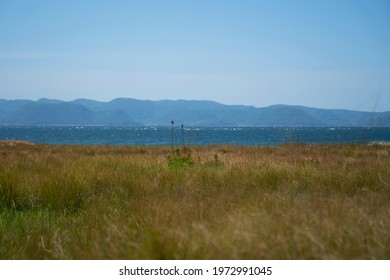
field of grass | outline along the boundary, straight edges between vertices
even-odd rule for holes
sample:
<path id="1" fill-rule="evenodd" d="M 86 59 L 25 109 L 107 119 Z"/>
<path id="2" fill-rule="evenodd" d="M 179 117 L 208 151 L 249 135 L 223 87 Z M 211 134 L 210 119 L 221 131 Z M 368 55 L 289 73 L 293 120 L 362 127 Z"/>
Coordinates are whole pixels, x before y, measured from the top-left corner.
<path id="1" fill-rule="evenodd" d="M 194 147 L 173 155 L 170 147 L 84 146 L 12 145 L 0 144 L 0 259 L 390 259 L 390 146 L 360 145 L 288 145 L 276 147 L 242 147 L 220 146 Z"/>

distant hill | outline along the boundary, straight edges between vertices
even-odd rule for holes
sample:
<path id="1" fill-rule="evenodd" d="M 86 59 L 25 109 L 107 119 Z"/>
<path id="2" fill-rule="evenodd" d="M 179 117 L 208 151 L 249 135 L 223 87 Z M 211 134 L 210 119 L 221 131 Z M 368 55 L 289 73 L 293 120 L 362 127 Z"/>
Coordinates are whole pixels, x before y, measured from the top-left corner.
<path id="1" fill-rule="evenodd" d="M 390 127 L 390 112 L 377 113 L 343 110 L 321 109 L 299 106 L 277 105 L 261 108 L 250 106 L 226 105 L 211 101 L 167 100 L 156 101 L 140 100 L 125 98 L 120 98 L 107 102 L 84 99 L 79 99 L 68 102 L 59 100 L 41 99 L 37 101 L 25 100 L 8 100 L 0 99 L 0 125 L 101 125 L 124 126 L 151 125 L 170 125 L 171 120 L 188 125 L 209 125 L 213 126 L 230 125 L 275 126 L 358 127 Z"/>

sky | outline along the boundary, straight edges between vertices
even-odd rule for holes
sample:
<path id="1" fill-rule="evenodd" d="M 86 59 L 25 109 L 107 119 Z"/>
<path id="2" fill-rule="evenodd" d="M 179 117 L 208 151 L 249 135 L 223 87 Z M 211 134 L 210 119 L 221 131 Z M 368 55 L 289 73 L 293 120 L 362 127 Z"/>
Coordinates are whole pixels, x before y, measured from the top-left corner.
<path id="1" fill-rule="evenodd" d="M 390 110 L 390 0 L 329 0 L 325 1 L 239 0 L 113 0 L 109 1 L 89 0 L 0 0 L 0 99 L 28 99 L 51 98 L 69 101 L 79 98 L 84 98 L 107 101 L 120 97 L 153 100 L 171 99 L 200 100 L 213 100 L 224 104 L 247 105 L 263 107 L 275 104 L 302 105 L 311 107 L 381 112 Z"/>

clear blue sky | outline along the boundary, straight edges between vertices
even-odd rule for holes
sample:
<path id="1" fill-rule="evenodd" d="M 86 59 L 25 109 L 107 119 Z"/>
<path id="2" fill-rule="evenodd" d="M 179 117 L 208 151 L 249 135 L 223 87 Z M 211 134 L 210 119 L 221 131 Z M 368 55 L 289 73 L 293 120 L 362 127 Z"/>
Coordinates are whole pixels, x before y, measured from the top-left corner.
<path id="1" fill-rule="evenodd" d="M 382 111 L 390 110 L 390 0 L 267 1 L 234 0 L 154 1 L 150 0 L 128 1 L 66 0 L 62 1 L 0 0 L 0 98 L 11 99 L 38 99 L 42 97 L 70 100 L 78 98 L 88 98 L 106 101 L 118 97 L 158 100 L 165 99 L 180 99 L 213 100 L 226 104 L 241 104 L 261 107 L 276 104 L 295 104 L 325 108 L 341 108 L 357 110 Z"/>

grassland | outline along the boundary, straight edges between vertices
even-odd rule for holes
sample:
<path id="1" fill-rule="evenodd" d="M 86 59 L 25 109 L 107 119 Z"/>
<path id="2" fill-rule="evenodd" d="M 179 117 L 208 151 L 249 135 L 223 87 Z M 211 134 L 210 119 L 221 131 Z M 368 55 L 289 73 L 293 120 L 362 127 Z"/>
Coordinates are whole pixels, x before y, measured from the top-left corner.
<path id="1" fill-rule="evenodd" d="M 64 146 L 10 144 L 4 143 L 0 148 L 0 259 L 390 259 L 390 146 L 360 145 L 290 145 L 275 147 L 242 147 L 220 146 L 196 147 L 181 152 L 181 156 L 173 155 L 170 147 Z"/>

